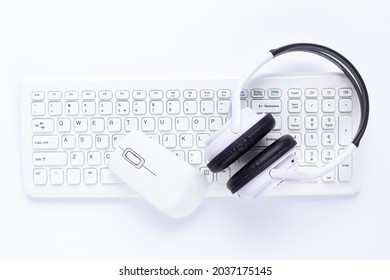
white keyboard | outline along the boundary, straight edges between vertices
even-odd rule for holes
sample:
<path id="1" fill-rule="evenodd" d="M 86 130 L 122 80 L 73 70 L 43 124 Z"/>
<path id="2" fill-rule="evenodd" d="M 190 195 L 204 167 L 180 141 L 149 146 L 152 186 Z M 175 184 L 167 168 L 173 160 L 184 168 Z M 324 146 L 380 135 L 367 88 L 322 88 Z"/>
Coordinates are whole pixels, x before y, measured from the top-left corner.
<path id="1" fill-rule="evenodd" d="M 211 174 L 206 167 L 204 152 L 205 140 L 226 121 L 229 107 L 229 97 L 239 78 L 165 78 L 91 77 L 82 78 L 28 77 L 23 80 L 21 86 L 21 136 L 24 184 L 27 194 L 34 197 L 131 197 L 137 195 L 113 175 L 108 166 L 109 158 L 119 139 L 129 131 L 140 130 L 204 173 L 210 184 L 209 196 L 231 196 L 225 185 L 229 177 L 261 150 L 283 134 L 291 134 L 298 143 L 296 154 L 302 168 L 317 168 L 332 160 L 350 141 L 357 128 L 360 116 L 359 104 L 355 92 L 343 74 L 321 73 L 316 75 L 288 74 L 269 76 L 258 76 L 253 78 L 241 95 L 242 106 L 249 106 L 258 113 L 272 112 L 276 120 L 276 128 L 232 166 L 219 174 Z M 340 167 L 318 180 L 304 183 L 284 183 L 271 190 L 268 195 L 315 195 L 350 194 L 359 191 L 358 156 L 355 152 L 354 157 L 345 161 Z"/>

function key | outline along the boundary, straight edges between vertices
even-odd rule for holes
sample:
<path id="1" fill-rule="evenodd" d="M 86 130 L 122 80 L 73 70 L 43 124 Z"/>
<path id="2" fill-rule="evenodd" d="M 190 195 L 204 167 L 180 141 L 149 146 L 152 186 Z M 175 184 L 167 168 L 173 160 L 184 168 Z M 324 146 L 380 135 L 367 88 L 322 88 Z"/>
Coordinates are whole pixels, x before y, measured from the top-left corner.
<path id="1" fill-rule="evenodd" d="M 282 90 L 280 89 L 274 88 L 272 88 L 268 90 L 268 97 L 273 98 L 280 98 L 282 95 Z"/>
<path id="2" fill-rule="evenodd" d="M 265 96 L 265 92 L 264 89 L 256 88 L 255 88 L 251 90 L 251 97 L 254 98 L 263 98 Z"/>
<path id="3" fill-rule="evenodd" d="M 45 95 L 44 92 L 40 91 L 35 91 L 31 93 L 31 99 L 36 101 L 39 100 L 43 100 Z"/>
<path id="4" fill-rule="evenodd" d="M 339 96 L 342 97 L 351 97 L 352 95 L 352 89 L 350 88 L 340 88 L 338 92 Z"/>
<path id="5" fill-rule="evenodd" d="M 144 90 L 134 90 L 132 93 L 132 98 L 135 99 L 145 99 L 146 97 L 146 91 Z"/>
<path id="6" fill-rule="evenodd" d="M 149 95 L 150 99 L 162 99 L 163 97 L 163 91 L 161 90 L 151 90 L 150 92 L 149 90 Z"/>
<path id="7" fill-rule="evenodd" d="M 166 97 L 169 99 L 178 99 L 180 96 L 180 91 L 178 90 L 167 90 L 166 93 Z"/>
<path id="8" fill-rule="evenodd" d="M 240 98 L 247 98 L 248 96 L 248 90 L 244 89 L 242 90 L 241 90 L 240 94 Z"/>
<path id="9" fill-rule="evenodd" d="M 96 96 L 96 95 L 95 91 L 87 90 L 89 91 L 83 91 L 82 94 L 82 99 L 85 100 L 94 100 Z"/>
<path id="10" fill-rule="evenodd" d="M 119 90 L 115 92 L 115 95 L 117 99 L 129 99 L 130 95 L 129 91 L 125 90 Z"/>
<path id="11" fill-rule="evenodd" d="M 323 89 L 322 90 L 322 96 L 326 98 L 329 97 L 334 97 L 335 95 L 336 90 L 332 88 L 325 88 Z"/>
<path id="12" fill-rule="evenodd" d="M 102 100 L 108 100 L 112 99 L 113 95 L 112 91 L 106 90 L 101 90 L 103 91 L 99 91 L 99 98 Z"/>
<path id="13" fill-rule="evenodd" d="M 300 98 L 302 94 L 302 90 L 297 88 L 290 88 L 292 89 L 288 89 L 288 96 L 291 98 Z"/>
<path id="14" fill-rule="evenodd" d="M 65 98 L 68 100 L 77 100 L 79 96 L 77 91 L 66 91 L 65 94 Z"/>
<path id="15" fill-rule="evenodd" d="M 49 90 L 48 95 L 49 100 L 60 100 L 62 97 L 62 93 L 59 91 L 50 91 Z"/>
<path id="16" fill-rule="evenodd" d="M 225 99 L 226 99 L 230 98 L 231 94 L 231 91 L 228 89 L 221 89 L 217 91 L 217 94 L 218 98 Z"/>
<path id="17" fill-rule="evenodd" d="M 318 97 L 319 93 L 318 89 L 314 88 L 307 88 L 309 89 L 305 89 L 305 96 L 309 98 L 313 98 Z"/>
<path id="18" fill-rule="evenodd" d="M 214 91 L 210 89 L 204 89 L 200 91 L 200 94 L 201 98 L 206 99 L 212 99 L 214 96 Z"/>
<path id="19" fill-rule="evenodd" d="M 197 91 L 193 89 L 189 89 L 191 90 L 184 90 L 184 94 L 183 92 L 184 98 L 189 99 L 195 99 L 197 96 Z"/>

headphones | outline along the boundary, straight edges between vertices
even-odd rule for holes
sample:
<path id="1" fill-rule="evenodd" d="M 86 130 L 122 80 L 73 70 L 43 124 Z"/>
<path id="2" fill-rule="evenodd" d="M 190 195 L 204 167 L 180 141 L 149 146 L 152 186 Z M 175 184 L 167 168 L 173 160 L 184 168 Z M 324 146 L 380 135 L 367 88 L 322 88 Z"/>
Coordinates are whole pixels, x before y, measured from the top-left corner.
<path id="1" fill-rule="evenodd" d="M 249 198 L 257 198 L 268 190 L 286 180 L 305 181 L 318 178 L 326 174 L 338 166 L 351 155 L 358 146 L 367 126 L 369 115 L 369 101 L 367 89 L 361 76 L 352 63 L 339 53 L 327 47 L 321 45 L 305 43 L 297 43 L 283 46 L 269 51 L 268 55 L 261 59 L 243 75 L 231 97 L 230 108 L 230 119 L 206 141 L 205 155 L 211 172 L 220 172 L 229 166 L 245 153 L 273 129 L 275 125 L 275 120 L 271 114 L 259 114 L 248 108 L 241 110 L 240 93 L 250 79 L 263 65 L 280 55 L 292 52 L 305 52 L 314 54 L 325 58 L 340 68 L 351 82 L 358 96 L 360 107 L 360 124 L 352 141 L 337 158 L 315 171 L 302 171 L 298 169 L 299 164 L 294 155 L 296 142 L 291 135 L 284 135 L 258 154 L 253 159 L 234 174 L 227 183 L 227 187 L 233 194 L 237 193 L 240 197 Z"/>

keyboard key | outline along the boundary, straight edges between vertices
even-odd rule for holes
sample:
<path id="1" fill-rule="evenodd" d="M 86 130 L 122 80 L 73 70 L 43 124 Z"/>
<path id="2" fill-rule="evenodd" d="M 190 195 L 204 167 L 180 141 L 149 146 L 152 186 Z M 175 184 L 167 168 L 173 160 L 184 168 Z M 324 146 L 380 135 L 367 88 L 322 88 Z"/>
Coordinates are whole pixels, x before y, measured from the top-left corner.
<path id="1" fill-rule="evenodd" d="M 200 164 L 202 161 L 202 152 L 198 150 L 192 150 L 188 152 L 188 163 L 193 165 Z"/>
<path id="2" fill-rule="evenodd" d="M 175 129 L 178 131 L 187 131 L 189 128 L 189 122 L 188 118 L 184 117 L 180 117 L 179 119 L 179 117 L 175 119 Z"/>
<path id="3" fill-rule="evenodd" d="M 201 113 L 204 114 L 210 114 L 214 113 L 214 101 L 208 100 L 202 100 L 200 104 L 201 109 Z"/>
<path id="4" fill-rule="evenodd" d="M 100 132 L 104 131 L 105 127 L 105 120 L 102 118 L 92 118 L 91 121 L 91 131 L 96 132 Z"/>
<path id="5" fill-rule="evenodd" d="M 96 113 L 96 103 L 92 101 L 86 101 L 88 102 L 83 102 L 82 107 L 82 111 L 83 115 L 95 115 Z"/>
<path id="6" fill-rule="evenodd" d="M 130 112 L 130 106 L 129 102 L 125 101 L 118 101 L 120 102 L 116 102 L 116 113 L 119 115 L 128 115 Z"/>
<path id="7" fill-rule="evenodd" d="M 230 101 L 228 100 L 219 100 L 217 103 L 217 110 L 219 114 L 227 114 L 229 113 Z"/>
<path id="8" fill-rule="evenodd" d="M 112 147 L 115 148 L 117 147 L 119 142 L 121 139 L 121 138 L 125 136 L 124 134 L 114 134 L 112 137 Z"/>
<path id="9" fill-rule="evenodd" d="M 335 170 L 331 170 L 330 172 L 323 176 L 322 177 L 322 181 L 325 182 L 330 183 L 335 181 Z"/>
<path id="10" fill-rule="evenodd" d="M 350 88 L 340 88 L 338 92 L 339 96 L 342 97 L 352 97 L 352 89 Z"/>
<path id="11" fill-rule="evenodd" d="M 62 148 L 67 149 L 74 149 L 76 146 L 76 139 L 74 135 L 63 135 L 62 138 Z"/>
<path id="12" fill-rule="evenodd" d="M 61 100 L 62 96 L 62 95 L 61 91 L 49 91 L 47 94 L 48 99 L 51 100 Z"/>
<path id="13" fill-rule="evenodd" d="M 241 99 L 246 99 L 248 96 L 248 90 L 244 89 L 242 91 L 241 89 L 240 96 Z"/>
<path id="14" fill-rule="evenodd" d="M 132 110 L 135 115 L 141 115 L 146 114 L 146 110 L 147 106 L 145 101 L 134 101 L 133 104 Z"/>
<path id="15" fill-rule="evenodd" d="M 88 123 L 87 119 L 79 119 L 79 118 L 74 120 L 74 128 L 76 132 L 86 132 L 88 129 Z"/>
<path id="16" fill-rule="evenodd" d="M 352 160 L 350 155 L 338 168 L 338 176 L 340 181 L 343 182 L 348 182 L 352 180 Z M 340 149 L 339 154 L 343 151 L 341 150 Z"/>
<path id="17" fill-rule="evenodd" d="M 44 135 L 46 136 L 33 136 L 33 148 L 36 149 L 57 149 L 59 146 L 59 141 L 58 136 L 48 135 Z"/>
<path id="18" fill-rule="evenodd" d="M 156 130 L 155 129 L 155 119 L 153 118 L 147 117 L 149 118 L 142 118 L 141 121 L 141 127 L 142 131 L 148 132 Z"/>
<path id="19" fill-rule="evenodd" d="M 290 113 L 297 113 L 301 112 L 302 108 L 302 105 L 301 100 L 295 100 L 293 99 L 288 101 L 288 109 Z"/>
<path id="20" fill-rule="evenodd" d="M 149 95 L 150 99 L 162 99 L 163 97 L 163 91 L 161 90 L 151 90 L 150 92 L 149 90 Z"/>
<path id="21" fill-rule="evenodd" d="M 112 172 L 110 168 L 102 168 L 100 171 L 100 179 L 102 184 L 123 184 L 123 181 L 117 176 Z"/>
<path id="22" fill-rule="evenodd" d="M 159 100 L 155 100 L 150 102 L 150 113 L 154 115 L 162 114 L 164 110 L 164 106 L 163 102 Z"/>
<path id="23" fill-rule="evenodd" d="M 83 91 L 82 94 L 82 99 L 85 100 L 94 100 L 96 98 L 96 94 L 95 91 L 87 90 L 88 91 Z"/>
<path id="24" fill-rule="evenodd" d="M 290 88 L 292 89 L 288 89 L 288 97 L 291 98 L 300 98 L 302 95 L 302 90 L 297 88 Z"/>
<path id="25" fill-rule="evenodd" d="M 289 135 L 291 135 L 297 143 L 296 147 L 297 146 L 301 146 L 302 140 L 302 138 L 301 133 L 289 133 Z"/>
<path id="26" fill-rule="evenodd" d="M 80 135 L 79 138 L 79 147 L 82 149 L 88 149 L 92 148 L 92 136 L 90 135 Z"/>
<path id="27" fill-rule="evenodd" d="M 319 142 L 319 138 L 318 133 L 305 133 L 305 145 L 309 147 L 314 147 L 318 146 Z"/>
<path id="28" fill-rule="evenodd" d="M 202 131 L 206 129 L 206 119 L 203 117 L 193 117 L 192 120 L 192 129 L 195 131 Z"/>
<path id="29" fill-rule="evenodd" d="M 343 113 L 350 112 L 352 112 L 352 100 L 350 99 L 340 99 L 339 102 L 339 111 Z"/>
<path id="30" fill-rule="evenodd" d="M 177 143 L 176 142 L 176 135 L 174 134 L 164 134 L 162 137 L 162 145 L 167 148 L 172 148 L 176 147 Z"/>
<path id="31" fill-rule="evenodd" d="M 281 100 L 253 100 L 251 104 L 252 109 L 257 113 L 280 113 L 282 109 L 282 105 Z"/>
<path id="32" fill-rule="evenodd" d="M 65 94 L 65 99 L 68 100 L 77 100 L 79 97 L 79 95 L 77 91 L 66 91 Z"/>
<path id="33" fill-rule="evenodd" d="M 113 106 L 112 102 L 108 101 L 103 101 L 105 102 L 100 102 L 99 105 L 99 111 L 101 115 L 111 115 L 113 112 Z"/>
<path id="34" fill-rule="evenodd" d="M 183 95 L 185 99 L 195 99 L 197 96 L 197 91 L 193 89 L 186 89 L 188 90 L 184 90 Z"/>
<path id="35" fill-rule="evenodd" d="M 136 100 L 142 100 L 146 98 L 146 91 L 144 90 L 134 90 L 132 93 L 132 98 Z M 161 90 L 161 94 L 162 96 L 162 92 Z"/>
<path id="36" fill-rule="evenodd" d="M 205 141 L 206 143 L 206 141 L 210 136 L 210 134 L 204 133 L 202 134 L 197 134 L 196 137 L 196 143 L 197 147 L 201 148 L 205 148 L 206 146 Z"/>
<path id="37" fill-rule="evenodd" d="M 174 150 L 173 149 L 172 154 L 181 159 L 184 161 L 186 160 L 185 153 L 183 150 Z"/>
<path id="38" fill-rule="evenodd" d="M 206 176 L 208 183 L 212 183 L 214 180 L 214 174 L 206 167 L 202 167 L 199 169 L 201 173 L 205 176 Z"/>
<path id="39" fill-rule="evenodd" d="M 254 98 L 264 98 L 265 94 L 265 93 L 264 89 L 256 88 L 255 88 L 251 90 L 251 97 Z"/>
<path id="40" fill-rule="evenodd" d="M 54 123 L 53 119 L 33 119 L 32 122 L 32 131 L 38 133 L 54 132 Z"/>
<path id="41" fill-rule="evenodd" d="M 271 98 L 278 98 L 282 97 L 282 90 L 280 89 L 274 88 L 272 88 L 268 90 L 268 97 Z"/>
<path id="42" fill-rule="evenodd" d="M 31 108 L 31 112 L 33 116 L 41 116 L 45 114 L 45 103 L 43 102 L 33 102 Z"/>
<path id="43" fill-rule="evenodd" d="M 176 99 L 180 98 L 180 91 L 178 90 L 167 90 L 166 95 L 167 99 Z"/>
<path id="44" fill-rule="evenodd" d="M 34 101 L 40 101 L 44 100 L 45 96 L 45 93 L 41 91 L 34 91 L 32 92 L 31 93 L 31 99 Z"/>
<path id="45" fill-rule="evenodd" d="M 96 148 L 103 149 L 107 149 L 109 146 L 109 137 L 108 135 L 100 134 L 98 135 L 96 135 L 95 142 Z"/>
<path id="46" fill-rule="evenodd" d="M 157 134 L 147 134 L 149 137 L 150 138 L 157 143 L 160 143 L 160 136 Z"/>
<path id="47" fill-rule="evenodd" d="M 326 98 L 330 98 L 335 97 L 335 94 L 336 90 L 332 88 L 323 88 L 321 92 L 323 97 Z"/>
<path id="48" fill-rule="evenodd" d="M 97 183 L 97 169 L 93 168 L 85 168 L 84 171 L 84 183 L 88 185 L 93 185 Z"/>
<path id="49" fill-rule="evenodd" d="M 306 149 L 305 152 L 305 162 L 307 163 L 314 164 L 318 162 L 318 150 L 314 149 Z"/>
<path id="50" fill-rule="evenodd" d="M 318 116 L 306 116 L 305 119 L 305 128 L 309 130 L 314 130 L 318 129 Z"/>
<path id="51" fill-rule="evenodd" d="M 109 118 L 107 122 L 107 127 L 108 131 L 113 132 L 118 132 L 122 130 L 122 120 L 119 118 Z M 154 119 L 153 120 L 154 122 Z"/>
<path id="52" fill-rule="evenodd" d="M 317 99 L 308 99 L 306 100 L 305 101 L 305 111 L 309 113 L 314 113 L 318 112 L 318 106 L 319 108 L 318 101 Z"/>
<path id="53" fill-rule="evenodd" d="M 71 129 L 71 123 L 70 119 L 66 119 L 60 118 L 59 120 L 58 118 L 57 125 L 57 130 L 60 132 L 69 132 Z"/>
<path id="54" fill-rule="evenodd" d="M 165 117 L 163 118 L 159 118 L 158 121 L 158 129 L 161 131 L 171 131 L 172 129 L 172 119 L 170 118 Z"/>
<path id="55" fill-rule="evenodd" d="M 47 184 L 47 173 L 45 169 L 34 169 L 33 174 L 33 178 L 34 184 L 39 185 L 43 185 Z"/>
<path id="56" fill-rule="evenodd" d="M 50 169 L 50 180 L 51 184 L 55 185 L 59 185 L 63 184 L 64 180 L 64 174 L 63 169 L 54 168 L 56 169 Z"/>
<path id="57" fill-rule="evenodd" d="M 61 166 L 66 165 L 68 160 L 67 157 L 67 153 L 65 152 L 37 152 L 33 153 L 33 164 L 36 166 Z"/>
<path id="58" fill-rule="evenodd" d="M 339 145 L 344 146 L 348 145 L 352 140 L 352 117 L 350 116 L 340 116 L 339 119 Z"/>
<path id="59" fill-rule="evenodd" d="M 288 128 L 291 130 L 300 130 L 302 127 L 302 120 L 300 116 L 292 116 L 288 117 Z"/>
<path id="60" fill-rule="evenodd" d="M 331 149 L 323 149 L 321 153 L 321 158 L 323 163 L 328 163 L 334 160 L 335 158 L 335 150 Z"/>
<path id="61" fill-rule="evenodd" d="M 181 107 L 180 101 L 174 100 L 172 100 L 167 102 L 167 113 L 170 114 L 179 114 L 180 112 L 180 105 Z"/>
<path id="62" fill-rule="evenodd" d="M 128 100 L 130 97 L 130 92 L 127 90 L 119 90 L 115 92 L 115 95 L 116 99 L 123 100 Z"/>
<path id="63" fill-rule="evenodd" d="M 268 146 L 274 142 L 282 136 L 282 134 L 280 133 L 276 133 L 270 132 L 257 143 L 256 146 L 264 147 Z"/>
<path id="64" fill-rule="evenodd" d="M 77 102 L 66 102 L 65 105 L 65 111 L 67 115 L 71 116 L 78 115 L 79 111 L 79 103 Z"/>
<path id="65" fill-rule="evenodd" d="M 102 100 L 111 100 L 113 96 L 113 95 L 112 91 L 108 90 L 101 90 L 103 91 L 99 91 L 99 99 Z"/>
<path id="66" fill-rule="evenodd" d="M 71 165 L 76 166 L 80 166 L 84 165 L 84 153 L 82 152 L 72 152 L 70 155 L 70 157 Z"/>
<path id="67" fill-rule="evenodd" d="M 318 89 L 314 88 L 307 88 L 309 89 L 305 89 L 305 96 L 308 98 L 314 98 L 318 97 L 319 93 Z"/>
<path id="68" fill-rule="evenodd" d="M 193 135 L 191 134 L 181 134 L 180 133 L 179 138 L 180 147 L 185 148 L 191 148 L 193 145 Z"/>
<path id="69" fill-rule="evenodd" d="M 335 133 L 331 132 L 333 133 L 322 133 L 322 145 L 327 147 L 334 146 L 336 143 L 336 138 Z"/>
<path id="70" fill-rule="evenodd" d="M 322 128 L 325 130 L 331 130 L 335 128 L 335 122 L 336 124 L 335 117 L 333 116 L 323 116 L 322 119 Z"/>
<path id="71" fill-rule="evenodd" d="M 67 169 L 67 174 L 66 179 L 67 177 L 67 183 L 70 185 L 79 185 L 81 182 L 81 173 L 80 169 L 76 168 L 71 168 Z"/>
<path id="72" fill-rule="evenodd" d="M 281 116 L 274 116 L 276 115 L 273 116 L 275 120 L 275 126 L 273 130 L 280 130 L 282 127 L 282 120 Z"/>
<path id="73" fill-rule="evenodd" d="M 88 165 L 100 165 L 101 163 L 101 153 L 96 151 L 92 151 L 87 153 L 87 161 Z"/>
<path id="74" fill-rule="evenodd" d="M 217 97 L 221 99 L 229 99 L 231 95 L 231 91 L 228 89 L 219 89 L 217 92 Z"/>
<path id="75" fill-rule="evenodd" d="M 209 120 L 209 129 L 210 131 L 214 131 L 218 130 L 223 124 L 223 120 L 222 117 L 210 117 Z"/>
<path id="76" fill-rule="evenodd" d="M 193 100 L 185 100 L 183 104 L 183 110 L 185 114 L 193 114 L 197 113 L 197 102 Z"/>
<path id="77" fill-rule="evenodd" d="M 327 113 L 330 112 L 335 112 L 336 108 L 336 104 L 334 99 L 323 99 L 322 102 L 322 111 Z"/>
<path id="78" fill-rule="evenodd" d="M 202 99 L 212 99 L 214 96 L 214 91 L 210 89 L 203 89 L 202 91 L 201 89 L 200 95 Z"/>
<path id="79" fill-rule="evenodd" d="M 126 118 L 124 122 L 125 126 L 125 130 L 126 132 L 138 130 L 138 118 L 131 117 L 133 118 Z"/>

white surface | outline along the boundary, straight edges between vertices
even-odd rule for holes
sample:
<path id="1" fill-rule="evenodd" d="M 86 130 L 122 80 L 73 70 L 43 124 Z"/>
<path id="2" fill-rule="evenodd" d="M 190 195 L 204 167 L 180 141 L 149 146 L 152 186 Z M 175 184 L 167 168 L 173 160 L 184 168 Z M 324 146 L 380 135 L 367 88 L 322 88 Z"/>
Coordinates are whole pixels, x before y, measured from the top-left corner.
<path id="1" fill-rule="evenodd" d="M 388 141 L 390 126 L 386 123 L 390 101 L 388 77 L 389 51 L 389 3 L 385 1 L 366 1 L 362 4 L 355 1 L 239 1 L 141 1 L 136 2 L 122 1 L 11 1 L 1 0 L 0 5 L 0 123 L 2 130 L 0 140 L 2 159 L 0 163 L 0 258 L 286 258 L 390 258 L 390 185 L 388 180 L 390 148 Z M 343 53 L 356 65 L 365 79 L 371 94 L 371 117 L 366 137 L 362 141 L 360 151 L 364 173 L 363 189 L 358 195 L 350 197 L 264 198 L 257 202 L 228 199 L 208 199 L 196 213 L 186 219 L 177 221 L 160 214 L 141 199 L 126 200 L 34 200 L 26 197 L 21 186 L 19 153 L 17 88 L 19 75 L 30 74 L 98 72 L 103 73 L 242 72 L 266 51 L 283 44 L 304 41 L 328 45 Z M 287 70 L 298 68 L 317 69 L 317 64 L 302 64 L 294 57 L 295 64 L 288 64 Z"/>

